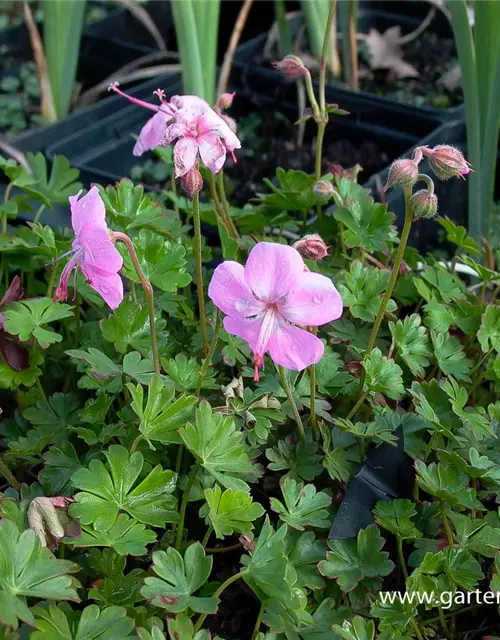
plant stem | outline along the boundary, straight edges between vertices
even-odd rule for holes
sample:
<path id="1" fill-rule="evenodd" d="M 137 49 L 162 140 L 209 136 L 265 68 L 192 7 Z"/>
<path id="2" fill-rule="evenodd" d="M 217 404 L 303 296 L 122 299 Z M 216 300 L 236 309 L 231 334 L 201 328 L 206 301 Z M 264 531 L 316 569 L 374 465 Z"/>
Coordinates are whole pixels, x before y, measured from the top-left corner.
<path id="1" fill-rule="evenodd" d="M 265 605 L 261 604 L 260 608 L 254 628 L 254 630 L 252 634 L 252 640 L 254 640 L 257 638 L 262 621 L 262 619 L 264 611 L 264 606 Z"/>
<path id="2" fill-rule="evenodd" d="M 21 489 L 21 484 L 15 477 L 4 462 L 0 459 L 0 474 L 6 479 L 10 486 L 18 491 Z"/>
<path id="3" fill-rule="evenodd" d="M 319 104 L 322 114 L 324 114 L 326 109 L 325 90 L 326 83 L 327 61 L 330 45 L 330 39 L 337 1 L 338 0 L 329 0 L 329 9 L 324 38 L 322 48 L 320 64 L 319 87 Z"/>
<path id="4" fill-rule="evenodd" d="M 206 549 L 206 547 L 213 532 L 213 527 L 211 526 L 209 526 L 206 532 L 202 542 L 202 546 Z"/>
<path id="5" fill-rule="evenodd" d="M 35 386 L 36 386 L 42 401 L 47 402 L 47 397 L 40 381 L 40 379 L 37 375 Z"/>
<path id="6" fill-rule="evenodd" d="M 224 177 L 223 170 L 220 170 L 216 175 L 216 180 L 218 188 L 220 200 L 221 201 L 227 227 L 230 234 L 236 239 L 239 235 L 235 225 L 231 217 L 229 204 L 226 195 L 224 183 Z"/>
<path id="7" fill-rule="evenodd" d="M 182 460 L 184 448 L 184 444 L 179 444 L 176 459 L 175 472 L 177 477 L 179 476 L 182 464 Z"/>
<path id="8" fill-rule="evenodd" d="M 45 204 L 42 204 L 37 211 L 33 220 L 33 224 L 37 223 L 38 222 L 40 217 L 44 210 L 45 210 L 46 206 Z"/>
<path id="9" fill-rule="evenodd" d="M 124 243 L 127 249 L 138 278 L 143 289 L 147 302 L 149 316 L 150 332 L 150 336 L 155 373 L 160 375 L 160 361 L 156 333 L 156 326 L 154 304 L 154 297 L 152 285 L 145 275 L 140 265 L 139 260 L 133 242 L 126 234 L 119 232 L 113 232 L 114 238 Z"/>
<path id="10" fill-rule="evenodd" d="M 418 640 L 424 640 L 424 638 L 420 629 L 417 622 L 412 618 L 410 621 L 410 623 Z"/>
<path id="11" fill-rule="evenodd" d="M 223 547 L 207 548 L 204 550 L 208 553 L 225 553 L 235 551 L 241 548 L 242 547 L 242 543 L 237 543 L 235 544 L 227 547 Z"/>
<path id="12" fill-rule="evenodd" d="M 397 536 L 397 548 L 400 565 L 404 576 L 406 581 L 408 578 L 408 573 L 404 557 L 403 550 L 403 540 L 401 537 Z"/>
<path id="13" fill-rule="evenodd" d="M 130 454 L 134 453 L 136 450 L 139 443 L 143 438 L 143 434 L 139 434 L 135 439 L 132 444 L 130 450 Z"/>
<path id="14" fill-rule="evenodd" d="M 400 241 L 396 254 L 393 266 L 387 288 L 379 308 L 378 313 L 372 328 L 366 352 L 365 357 L 370 354 L 375 345 L 378 333 L 390 299 L 398 278 L 401 264 L 403 259 L 409 236 L 413 219 L 413 211 L 409 203 L 411 195 L 411 188 L 404 188 L 405 208 L 405 219 Z M 365 372 L 363 368 L 359 384 L 358 393 L 362 393 L 365 377 Z"/>
<path id="15" fill-rule="evenodd" d="M 204 354 L 206 355 L 208 350 L 208 343 L 205 304 L 203 283 L 202 254 L 201 227 L 199 204 L 199 193 L 195 193 L 193 197 L 192 210 L 193 215 L 194 237 L 194 249 L 196 265 L 196 279 L 198 302 L 199 309 L 201 334 Z"/>
<path id="16" fill-rule="evenodd" d="M 200 468 L 200 464 L 196 463 L 191 472 L 188 481 L 186 488 L 184 491 L 180 509 L 180 521 L 177 529 L 175 547 L 178 551 L 181 547 L 184 528 L 184 524 L 186 511 L 189 498 L 190 492 L 193 486 L 197 475 Z"/>
<path id="17" fill-rule="evenodd" d="M 451 530 L 448 518 L 446 514 L 446 506 L 444 501 L 440 499 L 440 514 L 447 538 L 449 547 L 454 547 L 454 541 L 453 534 Z"/>
<path id="18" fill-rule="evenodd" d="M 236 581 L 241 578 L 248 573 L 247 568 L 234 575 L 225 580 L 214 593 L 213 597 L 217 599 L 226 588 Z M 209 614 L 202 614 L 198 619 L 195 625 L 194 630 L 195 635 L 199 631 L 206 618 Z"/>
<path id="19" fill-rule="evenodd" d="M 287 398 L 290 403 L 301 439 L 305 442 L 305 432 L 303 424 L 291 390 L 284 368 L 278 365 L 277 366 L 280 377 L 281 382 Z"/>
<path id="20" fill-rule="evenodd" d="M 351 419 L 366 399 L 368 396 L 368 392 L 364 392 L 360 397 L 354 406 L 349 413 L 346 418 L 346 420 L 351 420 Z"/>
<path id="21" fill-rule="evenodd" d="M 445 618 L 441 607 L 438 607 L 438 614 L 441 625 L 442 628 L 445 635 L 445 637 L 449 638 L 450 636 L 450 632 Z"/>
<path id="22" fill-rule="evenodd" d="M 217 344 L 221 326 L 221 317 L 219 313 L 220 312 L 216 312 L 216 317 L 215 324 L 213 332 L 212 341 L 211 340 L 209 351 L 205 359 L 199 373 L 197 386 L 196 389 L 196 396 L 199 396 L 202 386 L 204 379 L 205 378 L 212 360 Z"/>

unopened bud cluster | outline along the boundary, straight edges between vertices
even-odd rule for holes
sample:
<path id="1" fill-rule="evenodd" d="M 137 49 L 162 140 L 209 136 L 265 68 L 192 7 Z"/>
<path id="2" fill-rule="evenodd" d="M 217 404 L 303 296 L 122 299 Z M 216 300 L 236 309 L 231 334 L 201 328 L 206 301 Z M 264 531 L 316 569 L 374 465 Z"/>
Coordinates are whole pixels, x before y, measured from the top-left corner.
<path id="1" fill-rule="evenodd" d="M 390 167 L 387 182 L 383 190 L 395 187 L 411 190 L 416 183 L 422 180 L 427 183 L 428 188 L 419 190 L 410 196 L 409 203 L 415 218 L 432 218 L 437 214 L 438 206 L 438 201 L 434 191 L 433 181 L 427 176 L 419 173 L 419 164 L 425 156 L 432 170 L 438 179 L 446 180 L 452 177 L 459 177 L 463 178 L 472 170 L 470 164 L 465 158 L 461 151 L 449 145 L 438 145 L 432 149 L 426 146 L 418 147 L 414 152 L 412 158 L 396 160 Z"/>
<path id="2" fill-rule="evenodd" d="M 273 61 L 273 67 L 282 72 L 286 77 L 293 78 L 298 78 L 308 73 L 308 70 L 302 60 L 298 56 L 292 55 L 287 55 L 282 61 Z"/>

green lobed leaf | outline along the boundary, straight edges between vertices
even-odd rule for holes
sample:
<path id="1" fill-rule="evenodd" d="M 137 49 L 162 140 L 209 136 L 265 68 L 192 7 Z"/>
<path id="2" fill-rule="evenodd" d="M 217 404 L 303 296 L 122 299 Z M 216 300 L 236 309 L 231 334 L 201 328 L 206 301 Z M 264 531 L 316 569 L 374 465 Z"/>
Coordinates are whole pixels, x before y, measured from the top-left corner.
<path id="1" fill-rule="evenodd" d="M 389 323 L 390 330 L 398 353 L 414 375 L 422 378 L 425 374 L 425 370 L 429 365 L 429 359 L 432 355 L 427 334 L 425 327 L 421 326 L 421 317 L 417 314 L 413 314 L 401 320 Z"/>
<path id="2" fill-rule="evenodd" d="M 151 601 L 152 605 L 165 609 L 170 612 L 177 613 L 190 609 L 198 613 L 216 613 L 218 600 L 212 597 L 200 597 L 192 595 L 206 583 L 212 570 L 212 557 L 207 557 L 201 544 L 197 542 L 190 545 L 186 550 L 183 557 L 175 548 L 170 547 L 165 551 L 154 551 L 152 570 L 160 577 L 145 577 L 145 585 L 141 590 L 142 595 Z"/>
<path id="3" fill-rule="evenodd" d="M 175 510 L 176 502 L 172 494 L 176 484 L 176 475 L 172 470 L 164 470 L 159 464 L 133 489 L 145 463 L 141 452 L 136 452 L 130 455 L 126 449 L 119 445 L 112 445 L 104 452 L 108 462 L 107 467 L 99 460 L 91 460 L 88 469 L 79 469 L 70 478 L 74 487 L 83 490 L 75 495 L 76 503 L 70 506 L 69 512 L 71 516 L 80 519 L 83 525 L 93 524 L 96 531 L 107 532 L 113 527 L 120 511 L 125 511 L 137 521 L 162 528 L 167 522 L 178 522 L 178 515 Z"/>
<path id="4" fill-rule="evenodd" d="M 44 325 L 72 316 L 73 312 L 69 305 L 54 302 L 49 298 L 45 297 L 31 300 L 24 300 L 20 302 L 13 302 L 6 306 L 4 328 L 6 332 L 19 337 L 22 342 L 28 341 L 31 337 L 35 338 L 41 347 L 46 350 L 51 344 L 62 341 L 62 336 L 54 331 L 44 328 Z"/>
<path id="5" fill-rule="evenodd" d="M 316 493 L 316 488 L 311 484 L 305 485 L 301 482 L 297 482 L 292 478 L 286 476 L 279 481 L 285 504 L 274 498 L 270 497 L 271 509 L 279 514 L 279 518 L 295 529 L 302 530 L 307 526 L 319 528 L 329 528 L 331 524 L 329 511 L 327 509 L 330 505 L 332 500 L 330 496 L 322 491 Z"/>
<path id="6" fill-rule="evenodd" d="M 237 533 L 249 535 L 253 529 L 253 521 L 262 516 L 265 510 L 260 504 L 253 502 L 250 494 L 244 491 L 234 491 L 227 488 L 223 493 L 219 485 L 204 491 L 207 504 L 200 509 L 200 517 L 204 517 L 213 528 L 218 539 Z"/>
<path id="7" fill-rule="evenodd" d="M 382 355 L 381 350 L 377 347 L 372 350 L 370 354 L 366 355 L 362 363 L 366 374 L 364 390 L 373 393 L 381 393 L 392 399 L 398 400 L 403 396 L 405 391 L 403 383 L 402 370 L 394 361 Z"/>

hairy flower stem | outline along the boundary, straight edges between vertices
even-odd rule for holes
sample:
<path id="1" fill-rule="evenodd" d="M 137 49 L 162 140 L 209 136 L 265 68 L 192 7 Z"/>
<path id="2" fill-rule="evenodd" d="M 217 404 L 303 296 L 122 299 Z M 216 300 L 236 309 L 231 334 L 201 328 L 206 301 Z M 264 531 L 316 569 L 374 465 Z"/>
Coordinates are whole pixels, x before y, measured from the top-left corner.
<path id="1" fill-rule="evenodd" d="M 21 484 L 15 477 L 8 468 L 6 464 L 0 459 L 0 474 L 6 479 L 10 486 L 18 491 L 21 489 Z"/>
<path id="2" fill-rule="evenodd" d="M 370 335 L 365 357 L 369 355 L 374 348 L 380 327 L 386 311 L 390 299 L 397 281 L 408 240 L 413 220 L 413 211 L 409 203 L 411 195 L 411 188 L 404 188 L 405 208 L 405 219 L 399 245 L 396 254 L 388 285 L 380 306 Z M 363 369 L 360 378 L 358 389 L 358 394 L 362 394 L 365 378 L 365 370 Z"/>
<path id="3" fill-rule="evenodd" d="M 237 230 L 231 217 L 229 203 L 227 199 L 225 190 L 223 170 L 220 170 L 216 176 L 220 199 L 221 200 L 228 229 L 231 235 L 236 238 L 239 235 Z"/>
<path id="4" fill-rule="evenodd" d="M 202 244 L 201 227 L 199 203 L 199 193 L 195 193 L 193 196 L 192 210 L 194 230 L 194 250 L 196 265 L 196 279 L 200 324 L 201 334 L 204 354 L 206 355 L 208 351 L 208 344 L 207 327 L 205 305 L 203 282 L 202 257 Z"/>
<path id="5" fill-rule="evenodd" d="M 364 392 L 357 401 L 349 413 L 346 418 L 346 420 L 351 420 L 355 414 L 367 398 L 368 396 L 368 392 Z"/>
<path id="6" fill-rule="evenodd" d="M 147 303 L 149 317 L 151 345 L 154 365 L 154 370 L 156 374 L 160 375 L 160 361 L 157 341 L 155 321 L 154 298 L 153 289 L 151 284 L 145 275 L 140 265 L 139 260 L 132 241 L 126 234 L 119 232 L 114 232 L 113 235 L 115 239 L 124 243 L 126 247 L 140 283 L 143 289 Z"/>
<path id="7" fill-rule="evenodd" d="M 444 501 L 440 499 L 440 513 L 443 525 L 446 535 L 449 547 L 452 548 L 454 545 L 454 540 L 452 530 L 451 530 L 448 518 L 446 514 L 446 505 Z"/>
<path id="8" fill-rule="evenodd" d="M 233 575 L 223 582 L 213 595 L 216 600 L 226 588 L 236 581 L 241 578 L 249 572 L 245 569 L 236 574 Z M 200 630 L 208 614 L 202 614 L 198 619 L 195 625 L 194 630 L 195 634 Z"/>
<path id="9" fill-rule="evenodd" d="M 280 377 L 281 382 L 286 395 L 289 402 L 291 406 L 297 427 L 299 431 L 300 438 L 304 441 L 306 440 L 304 427 L 296 404 L 286 375 L 286 372 L 283 367 L 277 365 L 278 370 Z"/>
<path id="10" fill-rule="evenodd" d="M 410 621 L 410 623 L 418 640 L 424 640 L 424 637 L 419 627 L 417 622 L 412 618 Z"/>
<path id="11" fill-rule="evenodd" d="M 403 548 L 403 539 L 399 536 L 397 536 L 397 546 L 398 556 L 401 568 L 406 581 L 409 578 L 408 573 L 404 557 Z"/>
<path id="12" fill-rule="evenodd" d="M 217 192 L 217 186 L 215 177 L 211 172 L 209 175 L 209 184 L 210 192 L 217 218 L 226 229 L 229 234 L 234 238 L 238 237 L 238 232 L 231 218 L 228 218 L 226 211 L 221 201 Z"/>
<path id="13" fill-rule="evenodd" d="M 262 604 L 259 611 L 257 619 L 255 624 L 254 629 L 252 636 L 252 640 L 256 640 L 257 636 L 258 637 L 264 611 L 264 605 Z"/>
<path id="14" fill-rule="evenodd" d="M 200 394 L 203 382 L 207 374 L 208 370 L 213 358 L 217 344 L 221 326 L 221 316 L 217 311 L 215 322 L 212 339 L 209 350 L 208 354 L 204 360 L 198 376 L 198 381 L 196 389 L 196 397 Z"/>
<path id="15" fill-rule="evenodd" d="M 212 526 L 209 526 L 206 532 L 202 542 L 202 546 L 206 549 L 206 547 L 213 532 L 214 531 Z"/>
<path id="16" fill-rule="evenodd" d="M 198 462 L 193 468 L 189 477 L 187 486 L 183 494 L 180 510 L 180 520 L 179 524 L 177 528 L 176 536 L 175 549 L 179 551 L 181 547 L 183 535 L 184 527 L 185 516 L 191 490 L 194 484 L 195 480 L 200 468 L 200 464 Z"/>

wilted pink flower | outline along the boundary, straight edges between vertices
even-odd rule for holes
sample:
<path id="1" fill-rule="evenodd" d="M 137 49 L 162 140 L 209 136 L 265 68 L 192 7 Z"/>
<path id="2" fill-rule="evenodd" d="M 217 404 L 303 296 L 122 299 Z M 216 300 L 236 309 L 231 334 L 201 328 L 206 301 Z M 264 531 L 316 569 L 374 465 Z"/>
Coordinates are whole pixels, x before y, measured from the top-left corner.
<path id="1" fill-rule="evenodd" d="M 162 90 L 155 92 L 161 103 L 156 105 L 137 99 L 122 92 L 115 83 L 109 88 L 135 104 L 156 112 L 141 130 L 133 151 L 134 155 L 139 155 L 158 146 L 166 146 L 177 140 L 174 150 L 174 161 L 177 177 L 181 177 L 195 165 L 199 154 L 206 167 L 215 174 L 221 169 L 229 152 L 235 162 L 234 150 L 242 147 L 239 139 L 220 115 L 213 110 L 206 101 L 196 96 L 174 96 L 167 102 Z"/>
<path id="2" fill-rule="evenodd" d="M 75 239 L 72 245 L 71 258 L 64 268 L 57 288 L 54 295 L 54 301 L 65 301 L 68 296 L 68 284 L 71 273 L 75 271 L 80 268 L 90 286 L 101 295 L 105 302 L 113 309 L 119 306 L 123 298 L 123 283 L 118 273 L 123 265 L 122 257 L 114 245 L 111 235 L 105 220 L 105 207 L 97 186 L 93 186 L 87 194 L 80 198 L 81 189 L 76 195 L 69 197 L 72 219 L 72 226 L 75 233 Z"/>
<path id="3" fill-rule="evenodd" d="M 438 145 L 431 149 L 428 147 L 420 147 L 423 155 L 428 157 L 430 166 L 438 178 L 445 180 L 452 177 L 460 177 L 464 178 L 471 170 L 472 165 L 467 161 L 460 150 L 450 145 Z"/>
<path id="4" fill-rule="evenodd" d="M 240 141 L 227 124 L 205 101 L 195 96 L 174 96 L 169 103 L 178 108 L 172 121 L 167 127 L 162 144 L 167 145 L 177 140 L 174 149 L 174 163 L 177 177 L 181 177 L 195 166 L 199 154 L 204 165 L 213 173 L 218 173 L 224 164 L 227 151 L 231 154 L 235 162 L 234 150 L 241 147 Z"/>
<path id="5" fill-rule="evenodd" d="M 216 306 L 225 314 L 224 327 L 229 333 L 245 339 L 254 353 L 255 379 L 258 380 L 258 369 L 263 366 L 264 356 L 268 350 L 274 362 L 288 369 L 300 371 L 320 360 L 324 351 L 324 345 L 315 335 L 293 325 L 318 326 L 332 321 L 341 317 L 343 305 L 340 295 L 330 280 L 325 276 L 305 270 L 305 265 L 298 251 L 291 247 L 273 243 L 261 242 L 254 247 L 250 253 L 245 267 L 234 261 L 226 261 L 216 268 L 208 289 L 208 294 Z"/>

